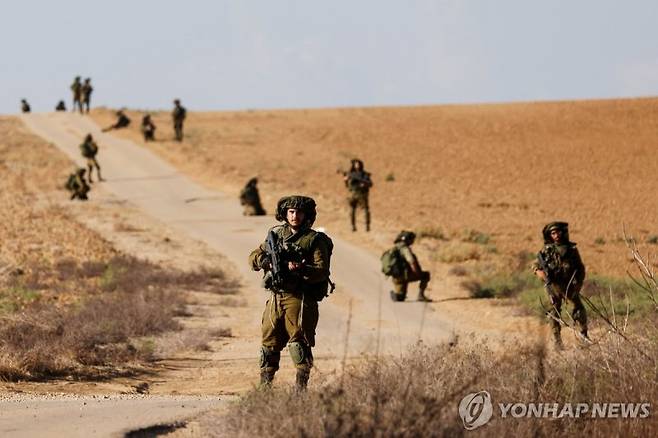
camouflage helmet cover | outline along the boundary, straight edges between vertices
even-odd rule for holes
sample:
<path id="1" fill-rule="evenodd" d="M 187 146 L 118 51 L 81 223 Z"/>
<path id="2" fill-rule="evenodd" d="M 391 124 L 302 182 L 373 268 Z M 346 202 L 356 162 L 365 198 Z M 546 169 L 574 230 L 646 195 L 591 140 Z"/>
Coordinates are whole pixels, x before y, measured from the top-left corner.
<path id="1" fill-rule="evenodd" d="M 409 231 L 404 230 L 399 233 L 395 239 L 394 243 L 400 242 L 404 242 L 408 244 L 414 241 L 416 236 L 415 232 Z"/>
<path id="2" fill-rule="evenodd" d="M 357 164 L 362 171 L 364 169 L 364 165 L 363 161 L 357 158 L 353 158 L 351 161 L 351 169 L 354 170 L 355 170 L 357 166 Z"/>
<path id="3" fill-rule="evenodd" d="M 316 203 L 312 198 L 299 195 L 294 195 L 292 196 L 287 196 L 282 198 L 278 201 L 275 218 L 279 221 L 286 222 L 287 209 L 298 209 L 304 212 L 305 216 L 305 226 L 311 227 L 315 220 L 317 212 L 316 211 Z"/>
<path id="4" fill-rule="evenodd" d="M 560 230 L 562 233 L 565 241 L 570 242 L 569 236 L 568 223 L 566 222 L 555 221 L 548 224 L 542 229 L 542 233 L 545 243 L 552 243 L 553 241 L 550 235 L 551 231 L 556 230 Z"/>

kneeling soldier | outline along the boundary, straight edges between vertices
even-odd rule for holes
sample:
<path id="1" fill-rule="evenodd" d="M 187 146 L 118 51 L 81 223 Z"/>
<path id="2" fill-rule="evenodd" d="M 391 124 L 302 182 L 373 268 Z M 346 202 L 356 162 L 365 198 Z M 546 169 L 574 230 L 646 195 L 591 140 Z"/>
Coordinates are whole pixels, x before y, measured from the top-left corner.
<path id="1" fill-rule="evenodd" d="M 87 183 L 85 179 L 85 174 L 86 170 L 84 168 L 79 168 L 75 173 L 70 174 L 65 187 L 66 189 L 71 192 L 70 200 L 78 199 L 81 200 L 87 200 L 88 198 L 87 194 L 90 190 L 90 187 Z"/>
<path id="2" fill-rule="evenodd" d="M 315 331 L 319 317 L 318 302 L 326 296 L 330 284 L 329 275 L 330 261 L 333 244 L 328 236 L 311 228 L 316 217 L 316 205 L 314 199 L 303 196 L 289 196 L 280 199 L 277 205 L 276 219 L 285 223 L 271 229 L 265 242 L 250 254 L 249 261 L 253 271 L 265 270 L 264 287 L 272 292 L 266 304 L 262 319 L 262 341 L 260 361 L 261 386 L 266 387 L 270 385 L 279 366 L 280 353 L 287 343 L 289 352 L 297 370 L 296 379 L 296 386 L 299 390 L 306 388 L 313 362 L 312 348 L 315 344 Z"/>
<path id="3" fill-rule="evenodd" d="M 430 279 L 430 272 L 422 270 L 416 256 L 411 249 L 411 245 L 414 243 L 416 235 L 410 231 L 402 231 L 396 238 L 394 243 L 401 257 L 401 267 L 399 274 L 393 275 L 392 278 L 394 289 L 390 294 L 392 301 L 403 301 L 406 299 L 408 284 L 412 282 L 419 281 L 418 301 L 432 301 L 424 295 Z"/>

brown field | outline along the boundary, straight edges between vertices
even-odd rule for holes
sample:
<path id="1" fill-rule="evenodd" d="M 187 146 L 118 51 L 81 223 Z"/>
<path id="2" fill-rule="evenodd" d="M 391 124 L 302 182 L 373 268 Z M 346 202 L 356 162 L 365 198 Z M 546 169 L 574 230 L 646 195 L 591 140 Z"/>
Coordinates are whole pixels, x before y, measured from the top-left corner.
<path id="1" fill-rule="evenodd" d="M 642 243 L 658 233 L 658 221 L 653 197 L 657 190 L 658 98 L 643 99 L 421 107 L 221 112 L 188 114 L 185 143 L 174 143 L 169 112 L 156 112 L 153 117 L 158 129 L 152 148 L 189 174 L 208 185 L 236 193 L 248 178 L 258 174 L 266 209 L 271 212 L 279 196 L 295 191 L 317 197 L 320 207 L 318 224 L 337 234 L 350 235 L 342 177 L 336 173 L 337 168 L 346 169 L 352 156 L 362 158 L 375 181 L 370 200 L 375 231 L 369 237 L 353 236 L 355 240 L 381 250 L 401 228 L 441 230 L 455 249 L 440 242 L 421 248 L 425 263 L 442 272 L 441 261 L 454 263 L 478 258 L 507 266 L 519 251 L 536 251 L 541 244 L 540 229 L 545 223 L 558 219 L 571 223 L 571 237 L 579 246 L 590 273 L 624 276 L 629 262 L 621 237 L 623 223 Z M 470 229 L 491 237 L 487 247 L 465 248 L 460 240 Z M 139 139 L 140 112 L 130 111 L 134 125 L 118 135 Z M 101 108 L 92 115 L 102 125 L 110 125 L 114 114 Z"/>

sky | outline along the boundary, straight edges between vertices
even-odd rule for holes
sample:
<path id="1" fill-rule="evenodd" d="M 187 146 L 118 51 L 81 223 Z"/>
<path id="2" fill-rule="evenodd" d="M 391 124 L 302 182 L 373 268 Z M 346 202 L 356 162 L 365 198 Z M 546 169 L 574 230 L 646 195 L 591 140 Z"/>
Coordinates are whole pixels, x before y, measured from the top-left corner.
<path id="1" fill-rule="evenodd" d="M 91 77 L 95 88 L 91 104 L 140 109 L 171 109 L 173 98 L 180 98 L 189 110 L 222 110 L 415 105 L 658 96 L 658 1 L 652 0 L 336 0 L 322 2 L 305 0 L 110 0 L 0 0 L 0 82 L 0 113 L 17 113 L 20 99 L 26 97 L 35 111 L 51 111 L 59 99 L 71 100 L 69 86 L 74 76 Z"/>

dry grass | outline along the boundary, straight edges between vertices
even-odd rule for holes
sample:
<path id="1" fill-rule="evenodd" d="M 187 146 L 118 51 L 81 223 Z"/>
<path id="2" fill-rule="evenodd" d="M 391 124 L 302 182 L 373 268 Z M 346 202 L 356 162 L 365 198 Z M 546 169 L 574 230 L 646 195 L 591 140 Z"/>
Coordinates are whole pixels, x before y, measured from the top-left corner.
<path id="1" fill-rule="evenodd" d="M 343 379 L 313 387 L 304 395 L 285 390 L 249 393 L 224 416 L 206 417 L 204 426 L 209 436 L 404 436 L 462 436 L 465 432 L 456 411 L 460 399 L 470 392 L 488 390 L 496 403 L 511 402 L 539 403 L 644 402 L 658 400 L 658 374 L 655 361 L 640 353 L 627 342 L 615 337 L 590 348 L 574 350 L 561 354 L 548 353 L 542 344 L 523 347 L 508 345 L 503 354 L 491 352 L 485 346 L 475 349 L 458 345 L 429 348 L 419 346 L 400 358 L 372 359 L 363 364 L 348 369 Z M 615 419 L 604 420 L 572 419 L 503 419 L 495 417 L 478 435 L 494 436 L 607 436 L 614 435 L 637 436 L 653 436 L 658 428 L 656 416 L 641 420 Z M 658 351 L 655 343 L 643 338 L 634 338 L 633 342 L 655 358 Z"/>

